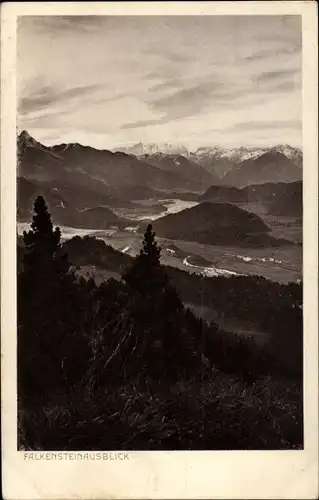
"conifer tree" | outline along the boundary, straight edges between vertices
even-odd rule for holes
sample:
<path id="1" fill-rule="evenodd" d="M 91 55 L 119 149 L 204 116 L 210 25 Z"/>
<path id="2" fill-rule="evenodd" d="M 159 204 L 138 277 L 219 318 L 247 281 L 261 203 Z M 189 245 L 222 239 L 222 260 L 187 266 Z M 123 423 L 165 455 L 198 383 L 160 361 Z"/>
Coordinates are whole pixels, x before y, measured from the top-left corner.
<path id="1" fill-rule="evenodd" d="M 54 228 L 43 196 L 38 196 L 34 204 L 34 210 L 35 214 L 29 231 L 24 231 L 23 236 L 24 242 L 27 250 L 24 259 L 25 272 L 33 272 L 34 278 L 37 273 L 42 280 L 49 273 L 65 274 L 69 269 L 69 264 L 66 256 L 60 256 L 61 244 L 60 245 L 61 233 L 58 227 Z"/>
<path id="2" fill-rule="evenodd" d="M 132 345 L 136 346 L 134 353 L 138 360 L 136 364 L 138 371 L 163 380 L 183 376 L 189 369 L 193 370 L 195 366 L 193 362 L 193 346 L 189 344 L 189 331 L 185 330 L 184 307 L 176 291 L 170 283 L 164 267 L 160 263 L 161 250 L 156 241 L 152 226 L 148 224 L 144 237 L 142 247 L 132 266 L 123 277 L 128 286 L 128 294 L 134 328 L 134 334 L 132 340 Z M 134 366 L 134 355 L 127 361 Z"/>
<path id="3" fill-rule="evenodd" d="M 74 274 L 70 272 L 70 265 L 66 255 L 62 255 L 61 248 L 61 233 L 59 228 L 54 229 L 45 201 L 42 196 L 38 196 L 34 205 L 34 214 L 30 231 L 25 231 L 23 237 L 26 248 L 23 260 L 23 269 L 18 276 L 18 379 L 21 396 L 36 398 L 65 383 L 66 379 L 73 372 L 75 380 L 80 376 L 78 359 L 84 370 L 88 357 L 87 342 L 81 333 L 81 318 L 85 309 L 86 294 L 76 282 Z"/>
<path id="4" fill-rule="evenodd" d="M 149 224 L 144 235 L 142 247 L 139 254 L 135 259 L 133 266 L 124 274 L 123 278 L 133 292 L 144 296 L 144 298 L 149 297 L 153 297 L 161 293 L 168 286 L 168 278 L 163 268 L 160 263 L 161 248 L 157 244 L 155 237 L 156 235 L 151 224 Z"/>

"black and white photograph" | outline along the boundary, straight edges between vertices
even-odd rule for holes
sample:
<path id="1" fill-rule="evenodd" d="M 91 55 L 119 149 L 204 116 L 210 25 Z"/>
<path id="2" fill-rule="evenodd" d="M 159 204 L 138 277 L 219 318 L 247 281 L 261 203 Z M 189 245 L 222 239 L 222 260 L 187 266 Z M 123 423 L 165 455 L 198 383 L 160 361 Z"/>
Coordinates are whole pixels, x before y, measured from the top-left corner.
<path id="1" fill-rule="evenodd" d="M 313 1 L 189 2 L 7 2 L 1 5 L 1 394 L 2 494 L 8 500 L 119 499 L 292 499 L 318 497 L 318 70 L 317 11 Z"/>
<path id="2" fill-rule="evenodd" d="M 18 451 L 174 450 L 302 450 L 304 446 L 303 400 L 303 211 L 302 32 L 301 15 L 212 16 L 48 16 L 19 16 L 17 26 L 17 317 Z"/>

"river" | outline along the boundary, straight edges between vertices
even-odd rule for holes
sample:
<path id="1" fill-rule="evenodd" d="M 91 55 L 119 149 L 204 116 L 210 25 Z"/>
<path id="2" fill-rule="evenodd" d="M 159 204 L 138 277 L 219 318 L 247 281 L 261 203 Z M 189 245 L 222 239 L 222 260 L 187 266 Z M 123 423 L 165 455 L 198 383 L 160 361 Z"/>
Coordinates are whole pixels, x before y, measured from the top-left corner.
<path id="1" fill-rule="evenodd" d="M 267 248 L 251 249 L 204 245 L 194 242 L 178 241 L 170 242 L 164 239 L 160 243 L 163 249 L 162 258 L 163 263 L 193 273 L 201 274 L 208 277 L 225 276 L 229 277 L 238 275 L 257 274 L 272 280 L 282 282 L 297 281 L 302 278 L 302 262 L 300 249 L 295 246 L 280 248 Z M 142 235 L 137 232 L 139 221 L 148 220 L 155 220 L 165 215 L 176 213 L 196 205 L 196 202 L 177 199 L 166 199 L 164 200 L 142 200 L 143 206 L 141 210 L 126 211 L 125 216 L 131 219 L 131 224 L 123 230 L 114 227 L 106 230 L 60 226 L 63 240 L 70 239 L 76 235 L 83 236 L 90 235 L 101 239 L 121 252 L 134 256 L 139 252 Z M 22 234 L 24 230 L 30 230 L 30 223 L 18 222 L 17 226 L 18 234 Z M 200 262 L 192 261 L 197 255 L 208 261 L 207 265 L 200 265 Z M 158 212 L 159 205 L 164 209 Z M 182 253 L 178 252 L 179 248 Z"/>

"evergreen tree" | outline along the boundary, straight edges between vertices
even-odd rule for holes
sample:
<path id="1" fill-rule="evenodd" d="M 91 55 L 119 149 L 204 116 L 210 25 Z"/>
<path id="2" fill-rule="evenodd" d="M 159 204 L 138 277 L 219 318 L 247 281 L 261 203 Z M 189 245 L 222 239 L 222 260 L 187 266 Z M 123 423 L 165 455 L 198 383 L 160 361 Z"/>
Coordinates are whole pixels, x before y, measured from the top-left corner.
<path id="1" fill-rule="evenodd" d="M 149 224 L 144 235 L 144 239 L 140 253 L 135 259 L 133 266 L 124 274 L 123 278 L 134 293 L 145 296 L 143 298 L 153 298 L 162 292 L 168 284 L 168 278 L 163 268 L 160 263 L 161 248 L 157 244 L 155 240 L 155 232 L 152 231 L 152 225 Z"/>
<path id="2" fill-rule="evenodd" d="M 61 232 L 57 226 L 53 231 L 53 225 L 43 196 L 38 196 L 35 202 L 34 207 L 35 214 L 29 231 L 24 231 L 23 235 L 23 239 L 27 250 L 24 257 L 24 268 L 26 272 L 32 272 L 35 279 L 37 273 L 42 280 L 45 272 L 45 275 L 49 273 L 66 274 L 70 266 L 66 256 L 61 256 Z"/>
<path id="3" fill-rule="evenodd" d="M 136 367 L 139 372 L 162 379 L 183 377 L 191 372 L 195 367 L 194 357 L 197 346 L 194 347 L 193 334 L 189 331 L 185 322 L 185 310 L 180 298 L 170 283 L 164 268 L 160 262 L 161 250 L 156 241 L 152 226 L 148 225 L 144 238 L 140 254 L 136 257 L 132 267 L 128 270 L 123 277 L 128 287 L 128 293 L 134 328 L 131 343 L 137 360 Z M 127 363 L 134 364 L 134 359 L 130 358 Z"/>
<path id="4" fill-rule="evenodd" d="M 59 228 L 54 229 L 44 198 L 40 195 L 36 200 L 34 206 L 35 213 L 30 231 L 25 231 L 23 237 L 26 248 L 23 259 L 23 270 L 18 275 L 18 379 L 20 394 L 23 398 L 39 398 L 57 388 L 70 383 L 81 376 L 89 356 L 88 341 L 82 331 L 82 322 L 89 308 L 87 286 L 77 284 L 74 274 L 70 270 L 70 265 L 66 255 L 62 255 L 61 246 L 61 234 Z"/>

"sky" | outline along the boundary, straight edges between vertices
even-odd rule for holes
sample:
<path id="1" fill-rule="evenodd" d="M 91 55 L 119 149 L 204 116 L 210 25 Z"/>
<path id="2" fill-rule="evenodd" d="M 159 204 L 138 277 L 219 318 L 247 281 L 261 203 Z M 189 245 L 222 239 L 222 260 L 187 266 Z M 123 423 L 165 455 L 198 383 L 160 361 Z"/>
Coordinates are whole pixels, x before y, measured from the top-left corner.
<path id="1" fill-rule="evenodd" d="M 20 16 L 18 23 L 17 57 L 18 129 L 25 130 L 45 145 L 76 142 L 102 149 L 111 149 L 136 143 L 166 143 L 183 145 L 192 150 L 205 146 L 237 147 L 242 146 L 268 146 L 284 144 L 300 147 L 302 143 L 302 115 L 301 18 L 296 16 L 214 16 Z"/>

